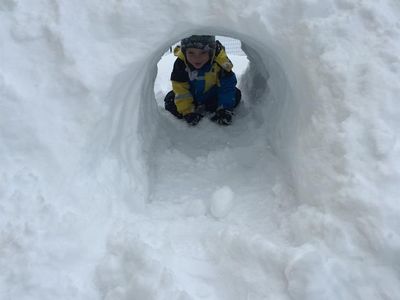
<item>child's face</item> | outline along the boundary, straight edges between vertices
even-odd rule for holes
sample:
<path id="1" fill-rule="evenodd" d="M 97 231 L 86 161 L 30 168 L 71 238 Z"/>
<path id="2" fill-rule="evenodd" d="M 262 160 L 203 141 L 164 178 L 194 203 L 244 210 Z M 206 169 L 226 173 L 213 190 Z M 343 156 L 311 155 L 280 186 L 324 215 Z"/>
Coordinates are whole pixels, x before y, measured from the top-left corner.
<path id="1" fill-rule="evenodd" d="M 189 63 L 193 65 L 196 69 L 199 69 L 205 65 L 203 64 L 206 64 L 210 58 L 209 56 L 209 52 L 205 50 L 193 48 L 188 48 L 186 51 L 186 57 Z"/>

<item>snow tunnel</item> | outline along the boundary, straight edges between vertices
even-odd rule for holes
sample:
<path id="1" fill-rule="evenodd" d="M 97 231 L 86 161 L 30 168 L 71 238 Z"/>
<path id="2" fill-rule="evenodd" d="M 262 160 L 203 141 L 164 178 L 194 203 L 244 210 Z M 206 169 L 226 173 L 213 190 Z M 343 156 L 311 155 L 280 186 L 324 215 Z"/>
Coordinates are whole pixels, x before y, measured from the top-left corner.
<path id="1" fill-rule="evenodd" d="M 249 65 L 245 73 L 241 75 L 241 81 L 240 88 L 244 95 L 244 100 L 249 106 L 251 116 L 258 124 L 264 128 L 264 133 L 259 137 L 268 141 L 276 154 L 280 156 L 283 160 L 288 160 L 290 153 L 286 152 L 293 147 L 289 144 L 294 141 L 292 136 L 287 136 L 286 131 L 294 133 L 295 124 L 296 114 L 304 112 L 310 112 L 310 109 L 305 109 L 299 106 L 304 106 L 304 103 L 296 107 L 296 103 L 290 103 L 299 100 L 294 98 L 295 94 L 301 96 L 298 91 L 295 93 L 292 91 L 299 88 L 293 85 L 299 82 L 290 82 L 290 77 L 295 69 L 293 65 L 284 65 L 290 61 L 289 53 L 287 53 L 272 41 L 264 38 L 259 39 L 245 35 L 232 32 L 203 29 L 189 34 L 210 34 L 230 37 L 239 40 L 242 45 L 242 49 L 249 61 Z M 152 59 L 153 63 L 159 60 L 165 48 L 160 48 L 156 57 Z M 151 116 L 154 112 L 154 107 L 146 103 L 150 107 L 144 108 L 149 110 L 147 114 Z M 173 39 L 172 44 L 176 44 L 185 36 L 180 36 L 178 40 Z M 152 97 L 151 92 L 147 90 L 143 93 Z M 148 123 L 147 128 L 152 127 Z M 171 41 L 169 41 L 168 48 L 171 44 Z M 157 99 L 158 104 L 161 99 Z M 152 75 L 157 74 L 153 72 Z"/>
<path id="2" fill-rule="evenodd" d="M 193 34 L 210 34 L 234 38 L 241 41 L 243 50 L 246 54 L 249 61 L 249 66 L 241 79 L 241 89 L 244 97 L 249 105 L 249 117 L 255 122 L 257 130 L 257 139 L 265 141 L 268 148 L 264 151 L 271 151 L 277 156 L 291 181 L 290 185 L 294 190 L 296 197 L 306 193 L 309 185 L 305 179 L 309 177 L 303 162 L 299 153 L 307 152 L 306 146 L 302 141 L 304 130 L 310 123 L 313 110 L 317 107 L 309 94 L 310 86 L 305 72 L 300 61 L 296 61 L 296 53 L 288 45 L 285 40 L 268 35 L 264 25 L 260 23 L 261 28 L 256 28 L 244 30 L 237 26 L 236 30 L 218 26 L 212 28 L 206 27 L 193 26 L 190 31 L 178 31 L 170 35 L 154 46 L 151 51 L 144 52 L 140 60 L 132 63 L 127 70 L 119 75 L 114 82 L 111 93 L 118 104 L 114 107 L 113 120 L 114 133 L 112 143 L 123 163 L 131 188 L 125 193 L 127 198 L 132 199 L 131 195 L 143 195 L 142 200 L 134 200 L 144 203 L 148 194 L 148 185 L 152 175 L 148 173 L 154 160 L 154 140 L 158 138 L 156 133 L 166 125 L 160 123 L 161 118 L 160 109 L 157 105 L 154 92 L 154 84 L 157 74 L 157 64 L 165 52 L 171 45 L 180 41 L 183 37 Z M 142 174 L 143 169 L 150 178 L 143 178 L 137 174 Z M 251 32 L 263 32 L 263 34 L 251 34 Z M 137 124 L 133 124 L 132 120 L 137 120 Z M 256 27 L 257 22 L 251 24 Z"/>
<path id="3" fill-rule="evenodd" d="M 154 140 L 160 124 L 160 113 L 154 96 L 154 84 L 157 73 L 157 64 L 165 51 L 170 45 L 191 34 L 208 34 L 228 36 L 240 40 L 249 61 L 249 67 L 242 77 L 241 89 L 245 99 L 250 105 L 251 117 L 258 125 L 258 139 L 267 141 L 273 152 L 280 160 L 283 167 L 294 180 L 291 184 L 295 189 L 295 193 L 302 193 L 301 189 L 304 182 L 296 181 L 296 178 L 308 178 L 299 174 L 300 167 L 297 152 L 306 150 L 299 148 L 302 129 L 306 127 L 315 106 L 309 101 L 313 98 L 307 95 L 307 78 L 299 63 L 294 60 L 294 54 L 276 39 L 265 35 L 259 36 L 225 29 L 211 28 L 195 28 L 190 32 L 184 32 L 167 38 L 138 62 L 133 63 L 127 71 L 121 74 L 113 88 L 112 94 L 118 96 L 119 108 L 116 118 L 118 122 L 119 133 L 115 136 L 119 141 L 113 145 L 119 145 L 119 151 L 127 169 L 128 177 L 133 175 L 134 180 L 128 180 L 134 183 L 133 191 L 127 191 L 127 195 L 146 195 L 149 179 L 138 178 L 135 173 L 142 174 L 140 170 L 144 169 L 148 171 L 153 159 L 151 154 Z M 139 95 L 132 95 L 132 91 L 141 90 Z M 139 103 L 131 100 L 135 98 L 140 98 Z M 131 124 L 134 119 L 138 120 L 138 124 Z M 137 118 L 132 117 L 137 113 Z"/>

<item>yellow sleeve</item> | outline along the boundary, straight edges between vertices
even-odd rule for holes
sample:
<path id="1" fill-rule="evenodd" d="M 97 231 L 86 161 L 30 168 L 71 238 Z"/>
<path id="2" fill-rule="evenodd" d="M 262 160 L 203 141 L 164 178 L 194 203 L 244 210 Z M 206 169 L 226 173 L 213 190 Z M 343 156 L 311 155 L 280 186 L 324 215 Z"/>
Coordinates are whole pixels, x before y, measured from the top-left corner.
<path id="1" fill-rule="evenodd" d="M 175 94 L 175 104 L 177 108 L 177 111 L 183 115 L 185 115 L 194 111 L 193 97 L 192 96 L 189 89 L 190 87 L 188 82 L 182 82 L 172 81 L 172 84 L 173 90 Z"/>

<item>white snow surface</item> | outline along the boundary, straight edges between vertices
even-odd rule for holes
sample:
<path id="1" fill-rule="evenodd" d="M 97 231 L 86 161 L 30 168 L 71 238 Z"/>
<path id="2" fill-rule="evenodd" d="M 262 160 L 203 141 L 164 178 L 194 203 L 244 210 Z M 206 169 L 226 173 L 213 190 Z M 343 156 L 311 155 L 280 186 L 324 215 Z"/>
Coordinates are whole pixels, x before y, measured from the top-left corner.
<path id="1" fill-rule="evenodd" d="M 188 300 L 329 299 L 400 300 L 400 108 L 398 104 L 400 92 L 400 2 L 396 0 L 332 0 L 244 1 L 134 0 L 83 1 L 39 0 L 0 0 L 0 299 L 10 300 L 83 299 Z M 189 34 L 216 34 L 240 39 L 250 65 L 239 72 L 244 102 L 238 107 L 232 127 L 220 127 L 205 118 L 194 128 L 174 118 L 159 105 L 168 88 L 170 70 L 160 67 L 156 85 L 157 65 L 168 47 Z M 238 62 L 239 69 L 247 64 Z"/>

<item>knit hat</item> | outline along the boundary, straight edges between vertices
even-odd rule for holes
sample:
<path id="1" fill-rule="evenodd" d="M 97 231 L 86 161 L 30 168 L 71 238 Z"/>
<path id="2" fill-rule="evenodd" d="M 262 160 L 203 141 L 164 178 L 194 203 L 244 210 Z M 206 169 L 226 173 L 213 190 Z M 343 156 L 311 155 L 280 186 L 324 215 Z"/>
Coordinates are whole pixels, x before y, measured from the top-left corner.
<path id="1" fill-rule="evenodd" d="M 216 47 L 216 43 L 215 36 L 207 35 L 192 35 L 192 36 L 182 39 L 181 44 L 181 50 L 185 53 L 188 48 L 194 48 L 209 51 L 210 51 L 211 54 L 215 49 Z"/>

